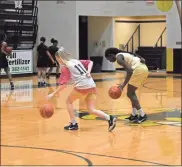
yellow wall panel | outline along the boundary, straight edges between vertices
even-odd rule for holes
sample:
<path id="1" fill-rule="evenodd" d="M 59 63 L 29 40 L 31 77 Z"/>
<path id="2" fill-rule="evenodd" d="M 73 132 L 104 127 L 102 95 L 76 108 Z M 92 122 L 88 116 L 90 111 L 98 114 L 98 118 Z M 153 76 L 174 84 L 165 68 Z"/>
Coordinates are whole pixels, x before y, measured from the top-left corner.
<path id="1" fill-rule="evenodd" d="M 166 68 L 167 72 L 172 72 L 173 70 L 173 48 L 167 48 L 166 51 L 166 58 L 167 64 Z"/>

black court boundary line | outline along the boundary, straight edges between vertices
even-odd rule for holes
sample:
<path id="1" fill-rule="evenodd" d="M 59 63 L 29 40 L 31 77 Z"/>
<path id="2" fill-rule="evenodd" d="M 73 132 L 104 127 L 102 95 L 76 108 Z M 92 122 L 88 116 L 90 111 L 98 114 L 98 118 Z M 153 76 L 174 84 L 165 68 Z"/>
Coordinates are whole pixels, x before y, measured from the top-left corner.
<path id="1" fill-rule="evenodd" d="M 57 150 L 45 148 L 28 147 L 20 146 L 13 146 L 5 145 L 1 145 L 1 147 L 5 147 L 18 148 L 32 149 L 36 150 L 34 149 L 38 149 L 42 150 L 49 151 L 59 152 L 67 154 L 72 155 L 79 158 L 83 160 L 87 163 L 88 166 L 93 166 L 92 162 L 87 158 L 84 157 L 76 154 L 74 153 L 69 152 L 62 150 Z M 2 165 L 5 166 L 22 166 L 20 165 Z M 24 166 L 31 166 L 31 165 L 23 165 Z M 43 165 L 37 165 L 38 166 L 45 166 Z M 54 165 L 49 165 L 52 166 L 56 166 Z M 32 165 L 33 166 L 37 166 L 36 165 Z M 73 165 L 68 165 L 71 166 Z"/>
<path id="2" fill-rule="evenodd" d="M 7 145 L 6 145 L 1 145 L 1 147 L 17 148 L 31 149 L 38 150 L 43 150 L 47 151 L 60 152 L 70 154 L 71 152 L 71 155 L 76 154 L 81 154 L 90 155 L 102 157 L 112 158 L 117 159 L 121 159 L 125 160 L 134 161 L 148 163 L 154 165 L 167 166 L 171 166 L 169 165 L 163 164 L 155 162 L 148 161 L 135 159 L 129 158 L 120 157 L 116 156 L 112 156 L 100 154 L 93 153 L 83 152 L 76 151 L 64 150 L 55 149 L 43 148 L 36 147 L 24 146 Z M 88 166 L 91 166 L 93 165 L 91 161 L 87 159 L 89 163 L 88 164 Z M 98 166 L 108 166 L 106 165 L 95 165 Z M 57 165 L 50 165 L 53 166 L 59 166 Z M 92 164 L 90 165 L 89 164 L 90 162 Z M 78 165 L 73 165 L 76 166 L 80 166 Z M 127 165 L 125 166 L 129 166 L 131 165 Z M 146 165 L 143 165 L 143 166 L 147 166 Z M 2 165 L 5 166 L 7 165 Z M 22 165 L 25 166 L 27 165 Z M 43 166 L 45 165 L 40 165 Z M 147 165 L 148 166 L 149 166 L 151 165 Z M 81 158 L 80 156 L 79 158 Z M 17 164 L 16 166 L 18 166 Z M 62 164 L 61 166 L 63 166 Z M 117 166 L 119 166 L 118 164 Z"/>

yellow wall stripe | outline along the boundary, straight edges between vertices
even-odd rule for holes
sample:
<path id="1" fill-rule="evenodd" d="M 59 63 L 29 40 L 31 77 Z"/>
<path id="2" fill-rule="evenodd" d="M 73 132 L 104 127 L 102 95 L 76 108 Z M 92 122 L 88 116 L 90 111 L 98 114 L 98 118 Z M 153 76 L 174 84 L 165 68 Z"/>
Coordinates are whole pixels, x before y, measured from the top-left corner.
<path id="1" fill-rule="evenodd" d="M 167 48 L 166 51 L 166 55 L 167 67 L 166 65 L 167 69 L 166 67 L 167 72 L 173 72 L 173 48 Z"/>

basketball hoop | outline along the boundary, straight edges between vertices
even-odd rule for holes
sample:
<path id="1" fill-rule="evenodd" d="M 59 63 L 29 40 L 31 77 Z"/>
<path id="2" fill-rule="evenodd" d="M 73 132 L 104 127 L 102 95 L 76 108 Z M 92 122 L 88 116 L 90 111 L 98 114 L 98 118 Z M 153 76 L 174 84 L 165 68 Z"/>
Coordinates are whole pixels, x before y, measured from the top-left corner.
<path id="1" fill-rule="evenodd" d="M 15 5 L 15 9 L 22 9 L 22 0 L 14 0 Z"/>

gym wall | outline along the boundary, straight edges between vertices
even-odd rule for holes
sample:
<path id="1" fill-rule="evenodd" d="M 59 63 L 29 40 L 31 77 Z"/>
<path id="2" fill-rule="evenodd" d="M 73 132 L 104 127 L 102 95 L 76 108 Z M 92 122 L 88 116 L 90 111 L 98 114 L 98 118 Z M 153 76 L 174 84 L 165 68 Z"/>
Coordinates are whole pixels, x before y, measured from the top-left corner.
<path id="1" fill-rule="evenodd" d="M 129 4 L 128 1 L 65 1 L 64 4 L 57 4 L 57 1 L 38 1 L 39 15 L 39 27 L 38 40 L 41 36 L 45 36 L 49 40 L 54 36 L 59 42 L 59 46 L 63 46 L 72 53 L 74 58 L 78 58 L 78 15 L 95 16 L 106 16 L 110 17 L 121 16 L 139 16 L 166 15 L 166 23 L 167 27 L 166 36 L 167 40 L 166 46 L 169 48 L 181 48 L 181 45 L 175 43 L 181 41 L 181 30 L 178 13 L 174 3 L 172 9 L 168 12 L 162 12 L 156 7 L 155 3 L 149 4 L 145 1 L 133 1 Z M 110 65 L 106 65 L 107 70 L 112 70 L 114 66 Z M 106 45 L 111 43 L 109 38 L 109 41 L 106 41 Z M 95 25 L 95 29 L 97 30 L 97 25 Z M 47 42 L 48 46 L 50 44 L 48 40 Z M 103 48 L 102 53 L 104 52 L 105 48 Z M 113 44 L 114 47 L 114 41 Z M 88 52 L 91 53 L 91 51 Z"/>

